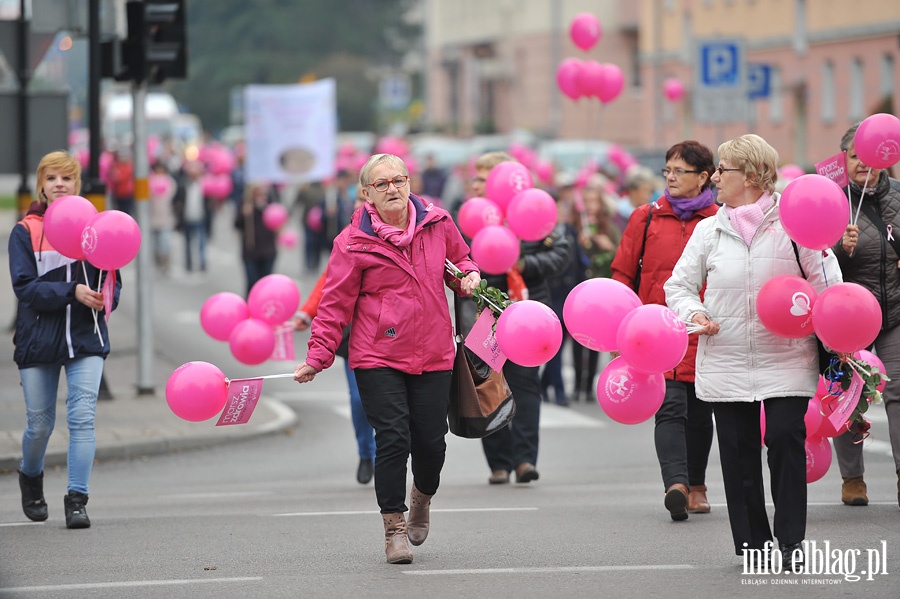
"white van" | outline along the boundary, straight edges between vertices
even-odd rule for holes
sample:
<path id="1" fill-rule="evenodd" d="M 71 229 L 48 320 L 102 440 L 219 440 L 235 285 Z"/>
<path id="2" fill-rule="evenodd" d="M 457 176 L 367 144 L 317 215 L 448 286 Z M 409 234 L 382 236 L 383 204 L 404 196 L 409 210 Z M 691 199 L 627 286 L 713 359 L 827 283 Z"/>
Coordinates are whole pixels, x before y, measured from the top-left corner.
<path id="1" fill-rule="evenodd" d="M 133 142 L 132 119 L 132 94 L 116 94 L 106 98 L 103 119 L 103 135 L 107 147 L 129 145 Z M 176 101 L 169 93 L 151 92 L 146 95 L 145 110 L 148 137 L 156 137 L 160 139 L 174 138 L 176 133 L 176 118 L 179 113 Z"/>

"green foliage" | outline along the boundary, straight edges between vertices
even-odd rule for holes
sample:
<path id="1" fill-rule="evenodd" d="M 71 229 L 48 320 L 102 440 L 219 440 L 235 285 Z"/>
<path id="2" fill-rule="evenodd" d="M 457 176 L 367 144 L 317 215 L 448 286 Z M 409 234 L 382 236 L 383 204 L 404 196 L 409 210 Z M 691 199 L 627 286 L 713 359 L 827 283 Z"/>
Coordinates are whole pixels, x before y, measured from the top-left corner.
<path id="1" fill-rule="evenodd" d="M 333 77 L 337 80 L 338 112 L 342 129 L 373 129 L 377 82 L 368 77 L 372 68 L 378 66 L 398 66 L 401 55 L 418 42 L 418 28 L 404 22 L 404 15 L 415 0 L 253 0 L 192 0 L 187 4 L 188 16 L 189 79 L 168 84 L 178 100 L 199 116 L 207 129 L 216 130 L 228 125 L 230 92 L 233 88 L 251 84 L 294 84 L 304 77 Z"/>
<path id="2" fill-rule="evenodd" d="M 476 287 L 473 291 L 472 297 L 476 304 L 477 309 L 479 313 L 485 309 L 491 310 L 497 319 L 505 308 L 512 304 L 507 294 L 492 286 L 488 286 L 486 280 L 482 279 L 479 287 Z M 461 273 L 456 273 L 456 277 L 461 279 L 467 275 Z"/>

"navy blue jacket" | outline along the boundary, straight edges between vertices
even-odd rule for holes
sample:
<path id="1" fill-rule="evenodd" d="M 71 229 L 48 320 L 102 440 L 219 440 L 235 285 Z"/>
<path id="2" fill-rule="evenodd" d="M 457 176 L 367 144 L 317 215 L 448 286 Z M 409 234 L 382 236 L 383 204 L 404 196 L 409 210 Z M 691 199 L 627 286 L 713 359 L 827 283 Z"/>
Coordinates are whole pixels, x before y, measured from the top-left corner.
<path id="1" fill-rule="evenodd" d="M 65 257 L 51 247 L 43 233 L 43 216 L 29 214 L 13 228 L 9 241 L 9 262 L 12 285 L 18 301 L 14 342 L 14 360 L 20 369 L 44 365 L 60 365 L 71 359 L 92 356 L 106 357 L 110 349 L 108 332 L 104 310 L 99 311 L 97 318 L 100 336 L 95 331 L 92 310 L 75 299 L 76 284 L 84 283 L 96 290 L 100 271 L 90 264 Z M 116 276 L 113 309 L 117 306 L 122 284 L 119 272 L 115 271 Z M 89 283 L 85 282 L 85 270 Z M 108 273 L 103 271 L 104 280 Z"/>

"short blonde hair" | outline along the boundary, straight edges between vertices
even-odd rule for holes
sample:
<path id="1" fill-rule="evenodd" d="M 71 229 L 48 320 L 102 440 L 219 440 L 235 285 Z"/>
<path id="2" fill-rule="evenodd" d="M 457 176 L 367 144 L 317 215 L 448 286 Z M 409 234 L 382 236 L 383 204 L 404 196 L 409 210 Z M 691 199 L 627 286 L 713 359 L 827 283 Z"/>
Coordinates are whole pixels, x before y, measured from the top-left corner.
<path id="1" fill-rule="evenodd" d="M 48 171 L 57 171 L 64 175 L 73 177 L 75 181 L 75 195 L 81 192 L 81 165 L 77 160 L 65 151 L 54 151 L 45 155 L 40 162 L 36 172 L 38 200 L 43 203 L 47 203 L 47 199 L 43 194 L 43 187 Z"/>
<path id="2" fill-rule="evenodd" d="M 491 170 L 496 166 L 504 162 L 515 162 L 516 160 L 508 153 L 501 151 L 493 151 L 480 155 L 475 161 L 474 166 L 476 170 L 483 169 Z"/>
<path id="3" fill-rule="evenodd" d="M 741 169 L 753 185 L 769 194 L 774 193 L 776 183 L 778 178 L 777 169 L 779 158 L 777 151 L 761 137 L 755 134 L 746 134 L 735 139 L 725 142 L 719 146 L 718 151 L 719 159 L 731 162 L 735 168 Z"/>
<path id="4" fill-rule="evenodd" d="M 385 164 L 398 168 L 407 176 L 409 176 L 409 171 L 404 161 L 398 156 L 391 154 L 386 154 L 376 154 L 370 157 L 360 171 L 359 176 L 359 183 L 361 188 L 365 188 L 372 182 L 368 179 L 375 167 L 381 164 Z"/>

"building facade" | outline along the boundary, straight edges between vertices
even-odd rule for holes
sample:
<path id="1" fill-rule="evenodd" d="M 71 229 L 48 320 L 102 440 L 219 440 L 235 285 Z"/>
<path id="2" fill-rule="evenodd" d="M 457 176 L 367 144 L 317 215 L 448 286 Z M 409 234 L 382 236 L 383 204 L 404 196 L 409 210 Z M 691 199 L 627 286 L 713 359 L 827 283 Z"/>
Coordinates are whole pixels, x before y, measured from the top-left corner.
<path id="1" fill-rule="evenodd" d="M 873 113 L 898 111 L 896 96 L 900 74 L 900 3 L 875 0 L 562 0 L 425 0 L 427 126 L 459 135 L 524 128 L 544 137 L 611 140 L 633 149 L 660 150 L 689 137 L 715 147 L 722 141 L 750 131 L 760 134 L 778 149 L 783 161 L 809 166 L 837 152 L 840 136 L 853 123 Z M 741 40 L 746 62 L 768 66 L 769 95 L 735 108 L 727 122 L 711 123 L 695 112 L 693 98 L 698 86 L 698 43 L 717 40 Z M 595 98 L 572 101 L 560 92 L 555 80 L 558 64 L 567 56 L 616 64 L 625 75 L 625 87 L 617 99 L 603 105 Z M 604 30 L 598 44 L 585 53 L 569 39 L 568 26 L 581 11 L 596 14 Z M 684 98 L 673 102 L 664 97 L 662 84 L 668 78 L 678 78 L 687 90 Z"/>

